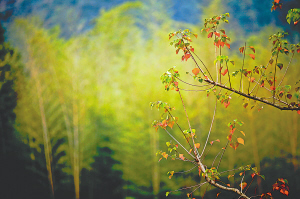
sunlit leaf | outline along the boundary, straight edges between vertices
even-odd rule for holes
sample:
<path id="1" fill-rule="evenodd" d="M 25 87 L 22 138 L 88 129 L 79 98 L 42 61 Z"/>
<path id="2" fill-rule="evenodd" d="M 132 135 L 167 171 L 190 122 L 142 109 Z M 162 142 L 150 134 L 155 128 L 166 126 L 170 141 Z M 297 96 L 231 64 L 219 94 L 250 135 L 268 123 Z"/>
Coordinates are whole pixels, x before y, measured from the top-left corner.
<path id="1" fill-rule="evenodd" d="M 224 76 L 227 74 L 228 70 L 229 69 L 225 69 L 223 73 L 220 73 Z"/>
<path id="2" fill-rule="evenodd" d="M 195 143 L 195 147 L 199 149 L 200 147 L 200 143 Z"/>
<path id="3" fill-rule="evenodd" d="M 244 181 L 241 185 L 240 183 L 240 187 L 242 188 L 242 191 L 247 185 L 246 181 L 245 183 Z"/>
<path id="4" fill-rule="evenodd" d="M 210 32 L 207 37 L 210 38 L 212 37 L 213 33 L 214 32 Z"/>
<path id="5" fill-rule="evenodd" d="M 255 54 L 255 48 L 253 46 L 249 46 L 249 47 Z"/>
<path id="6" fill-rule="evenodd" d="M 244 51 L 244 47 L 240 47 L 239 49 L 240 53 L 243 53 Z"/>
<path id="7" fill-rule="evenodd" d="M 255 55 L 251 54 L 249 54 L 250 57 L 254 60 L 255 60 Z"/>
<path id="8" fill-rule="evenodd" d="M 225 102 L 227 101 L 225 101 L 223 104 L 225 107 L 226 108 L 230 105 L 230 101 Z"/>
<path id="9" fill-rule="evenodd" d="M 193 74 L 196 75 L 200 72 L 200 69 L 198 68 L 194 68 L 192 71 Z"/>
<path id="10" fill-rule="evenodd" d="M 230 44 L 226 43 L 225 44 L 228 48 L 229 50 L 230 48 Z"/>
<path id="11" fill-rule="evenodd" d="M 183 160 L 186 158 L 182 155 L 184 154 L 179 154 L 179 158 Z"/>
<path id="12" fill-rule="evenodd" d="M 240 138 L 237 138 L 238 143 L 245 145 L 244 144 L 244 139 Z"/>
<path id="13" fill-rule="evenodd" d="M 239 131 L 244 135 L 245 137 L 245 133 L 243 131 Z"/>

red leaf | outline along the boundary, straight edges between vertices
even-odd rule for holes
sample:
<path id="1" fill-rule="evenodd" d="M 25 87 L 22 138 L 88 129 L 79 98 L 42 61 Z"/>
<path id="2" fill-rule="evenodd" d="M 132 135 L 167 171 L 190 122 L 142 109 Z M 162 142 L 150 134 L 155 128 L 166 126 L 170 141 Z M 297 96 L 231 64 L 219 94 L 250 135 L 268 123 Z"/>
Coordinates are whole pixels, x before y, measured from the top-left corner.
<path id="1" fill-rule="evenodd" d="M 226 109 L 229 105 L 231 103 L 228 101 L 229 102 L 225 102 L 223 103 Z"/>
<path id="2" fill-rule="evenodd" d="M 249 54 L 250 57 L 254 60 L 255 60 L 255 55 L 251 54 Z"/>
<path id="3" fill-rule="evenodd" d="M 208 38 L 212 37 L 213 33 L 214 32 L 210 32 L 208 35 Z"/>
<path id="4" fill-rule="evenodd" d="M 220 41 L 219 44 L 220 42 L 221 47 L 225 47 L 224 46 L 225 43 Z"/>
<path id="5" fill-rule="evenodd" d="M 300 47 L 298 50 L 297 48 L 297 53 L 299 53 L 300 51 Z"/>
<path id="6" fill-rule="evenodd" d="M 218 37 L 220 37 L 220 33 L 216 32 L 213 33 Z"/>
<path id="7" fill-rule="evenodd" d="M 190 47 L 190 49 L 193 53 L 194 52 L 194 48 Z"/>
<path id="8" fill-rule="evenodd" d="M 229 134 L 227 137 L 227 138 L 230 142 L 232 138 L 232 134 Z"/>
<path id="9" fill-rule="evenodd" d="M 255 54 L 255 50 L 253 46 L 249 46 L 249 47 Z"/>
<path id="10" fill-rule="evenodd" d="M 239 49 L 240 53 L 243 53 L 244 49 L 244 47 L 240 47 Z"/>
<path id="11" fill-rule="evenodd" d="M 173 83 L 175 84 L 173 85 L 178 86 L 178 82 L 177 81 Z"/>
<path id="12" fill-rule="evenodd" d="M 225 44 L 230 50 L 230 44 L 226 43 Z"/>
<path id="13" fill-rule="evenodd" d="M 295 25 L 300 21 L 295 21 L 294 24 Z"/>
<path id="14" fill-rule="evenodd" d="M 230 133 L 233 134 L 236 129 L 237 128 L 234 128 L 230 130 Z"/>
<path id="15" fill-rule="evenodd" d="M 271 90 L 275 90 L 275 86 L 271 86 L 270 88 Z"/>
<path id="16" fill-rule="evenodd" d="M 297 112 L 300 116 L 300 110 L 299 110 Z"/>
<path id="17" fill-rule="evenodd" d="M 221 73 L 223 76 L 226 75 L 226 74 L 228 71 L 226 68 L 223 73 Z"/>
<path id="18" fill-rule="evenodd" d="M 196 75 L 200 72 L 200 69 L 198 68 L 194 68 L 192 71 L 193 74 Z"/>
<path id="19" fill-rule="evenodd" d="M 187 61 L 190 57 L 191 55 L 188 53 L 186 53 L 184 59 Z"/>
<path id="20" fill-rule="evenodd" d="M 291 94 L 287 94 L 287 98 L 291 99 L 292 97 L 292 95 Z"/>
<path id="21" fill-rule="evenodd" d="M 247 185 L 247 183 L 245 182 L 243 182 L 241 186 L 241 183 L 240 186 L 243 190 Z"/>
<path id="22" fill-rule="evenodd" d="M 256 174 L 254 173 L 253 173 L 252 172 L 251 176 L 253 179 Z"/>

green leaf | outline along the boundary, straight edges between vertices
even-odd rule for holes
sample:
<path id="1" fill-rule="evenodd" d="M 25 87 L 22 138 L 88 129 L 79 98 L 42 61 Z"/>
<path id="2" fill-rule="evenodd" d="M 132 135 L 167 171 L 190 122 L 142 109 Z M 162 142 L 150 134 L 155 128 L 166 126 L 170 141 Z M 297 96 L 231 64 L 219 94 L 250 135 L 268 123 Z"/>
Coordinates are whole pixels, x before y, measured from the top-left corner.
<path id="1" fill-rule="evenodd" d="M 166 192 L 166 198 L 170 193 L 171 192 Z"/>
<path id="2" fill-rule="evenodd" d="M 280 71 L 283 67 L 283 64 L 282 63 L 278 63 L 277 65 L 280 69 Z"/>
<path id="3" fill-rule="evenodd" d="M 265 176 L 263 175 L 258 175 L 261 177 L 265 180 Z"/>

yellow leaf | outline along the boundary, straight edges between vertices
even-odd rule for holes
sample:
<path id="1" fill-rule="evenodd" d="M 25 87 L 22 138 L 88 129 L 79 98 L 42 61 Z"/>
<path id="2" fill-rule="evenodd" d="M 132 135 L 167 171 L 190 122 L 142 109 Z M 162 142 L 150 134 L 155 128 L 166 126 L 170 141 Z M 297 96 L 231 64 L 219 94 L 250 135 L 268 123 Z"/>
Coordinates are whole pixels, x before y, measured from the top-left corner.
<path id="1" fill-rule="evenodd" d="M 239 131 L 244 135 L 245 137 L 245 133 L 243 131 Z"/>
<path id="2" fill-rule="evenodd" d="M 244 139 L 240 138 L 237 138 L 238 143 L 245 145 L 244 144 Z"/>
<path id="3" fill-rule="evenodd" d="M 179 154 L 179 159 L 180 157 L 183 161 L 185 159 L 183 155 L 184 154 Z"/>

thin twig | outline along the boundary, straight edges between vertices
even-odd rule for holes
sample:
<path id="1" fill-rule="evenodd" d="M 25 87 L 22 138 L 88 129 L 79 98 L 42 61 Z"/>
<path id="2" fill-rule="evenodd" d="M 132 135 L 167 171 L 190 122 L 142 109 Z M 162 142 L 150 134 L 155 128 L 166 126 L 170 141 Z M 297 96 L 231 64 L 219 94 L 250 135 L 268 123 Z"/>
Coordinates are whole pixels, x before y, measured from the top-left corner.
<path id="1" fill-rule="evenodd" d="M 241 75 L 240 83 L 239 92 L 241 90 L 241 86 L 243 77 L 242 74 L 243 76 L 243 70 L 245 57 L 246 45 L 246 41 L 245 43 L 244 51 L 243 62 L 242 66 Z M 242 91 L 243 93 L 243 88 Z"/>
<path id="2" fill-rule="evenodd" d="M 179 141 L 177 141 L 175 137 L 173 137 L 171 133 L 170 133 L 165 129 L 164 129 L 174 141 L 178 143 L 185 151 L 195 159 L 195 157 L 190 153 L 189 152 Z"/>
<path id="3" fill-rule="evenodd" d="M 224 149 L 223 148 L 223 152 L 218 163 L 218 165 L 216 169 L 218 170 L 219 167 L 221 162 L 226 149 L 227 149 L 227 148 L 229 141 L 230 140 L 228 140 L 226 145 Z"/>
<path id="4" fill-rule="evenodd" d="M 295 53 L 293 53 L 291 58 L 289 62 L 285 72 L 281 81 L 278 86 L 279 87 L 283 81 L 283 79 L 284 79 L 287 72 L 287 70 L 288 70 L 292 60 Z"/>
<path id="5" fill-rule="evenodd" d="M 213 125 L 216 112 L 217 104 L 217 99 L 216 97 L 215 107 L 214 111 L 213 116 L 210 127 L 207 137 L 204 147 L 200 156 L 200 158 L 201 158 L 206 148 L 206 146 L 208 142 L 212 128 Z"/>

